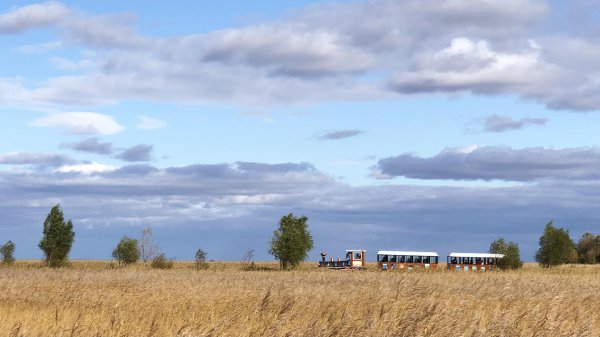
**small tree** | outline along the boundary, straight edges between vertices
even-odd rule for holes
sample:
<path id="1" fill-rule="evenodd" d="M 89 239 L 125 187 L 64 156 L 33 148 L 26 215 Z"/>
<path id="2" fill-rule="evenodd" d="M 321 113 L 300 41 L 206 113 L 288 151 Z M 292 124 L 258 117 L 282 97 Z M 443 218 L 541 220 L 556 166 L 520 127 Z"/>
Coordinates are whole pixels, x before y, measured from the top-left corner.
<path id="1" fill-rule="evenodd" d="M 517 269 L 522 267 L 523 263 L 520 257 L 520 251 L 517 243 L 511 242 L 506 242 L 503 238 L 499 238 L 491 243 L 489 250 L 490 253 L 495 254 L 503 254 L 504 258 L 500 259 L 498 262 L 498 266 L 502 269 Z"/>
<path id="2" fill-rule="evenodd" d="M 542 265 L 548 267 L 572 262 L 573 258 L 576 257 L 576 253 L 575 246 L 569 235 L 568 231 L 561 228 L 557 228 L 553 225 L 553 221 L 550 221 L 545 227 L 543 235 L 540 237 L 539 242 L 540 247 L 535 256 L 536 261 Z"/>
<path id="3" fill-rule="evenodd" d="M 139 248 L 142 259 L 144 263 L 154 259 L 159 253 L 160 250 L 157 245 L 154 244 L 152 238 L 152 231 L 151 227 L 147 226 L 142 231 L 142 235 L 139 244 Z"/>
<path id="4" fill-rule="evenodd" d="M 15 250 L 15 244 L 11 241 L 9 239 L 9 241 L 4 244 L 4 245 L 0 246 L 0 255 L 2 255 L 2 263 L 8 265 L 12 264 L 15 260 L 13 255 Z"/>
<path id="5" fill-rule="evenodd" d="M 198 250 L 195 255 L 195 260 L 196 268 L 199 269 L 207 269 L 208 267 L 208 263 L 206 262 L 206 258 L 207 254 L 202 249 L 198 249 Z"/>
<path id="6" fill-rule="evenodd" d="M 126 265 L 137 262 L 140 257 L 140 253 L 137 240 L 124 236 L 119 242 L 116 248 L 112 251 L 112 256 L 119 262 L 117 263 Z"/>
<path id="7" fill-rule="evenodd" d="M 298 218 L 291 213 L 280 218 L 279 226 L 274 232 L 271 241 L 271 246 L 269 253 L 275 257 L 275 259 L 279 261 L 281 269 L 296 268 L 301 262 L 307 258 L 308 253 L 313 247 L 313 242 L 312 237 L 308 229 L 308 218 L 305 216 Z"/>
<path id="8" fill-rule="evenodd" d="M 51 210 L 44 222 L 43 227 L 43 237 L 39 244 L 39 248 L 43 251 L 45 258 L 45 262 L 51 267 L 56 267 L 64 265 L 68 259 L 68 255 L 71 249 L 75 236 L 73 229 L 73 225 L 71 220 L 66 221 L 65 223 L 63 213 L 60 208 L 60 204 L 56 204 Z"/>
<path id="9" fill-rule="evenodd" d="M 257 269 L 257 267 L 254 261 L 254 249 L 247 249 L 244 254 L 242 258 L 242 269 L 248 271 Z"/>
<path id="10" fill-rule="evenodd" d="M 576 248 L 577 249 L 578 261 L 579 263 L 588 264 L 594 264 L 600 262 L 600 236 L 594 236 L 591 232 L 586 232 L 579 241 Z"/>

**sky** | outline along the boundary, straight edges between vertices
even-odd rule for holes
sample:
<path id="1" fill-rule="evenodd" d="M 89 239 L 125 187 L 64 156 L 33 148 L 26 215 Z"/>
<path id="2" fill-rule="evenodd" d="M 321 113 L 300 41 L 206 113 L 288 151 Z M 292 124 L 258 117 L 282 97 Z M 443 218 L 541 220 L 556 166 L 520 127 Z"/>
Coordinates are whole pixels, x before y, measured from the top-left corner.
<path id="1" fill-rule="evenodd" d="M 139 238 L 144 227 L 151 226 L 155 242 L 168 257 L 189 261 L 200 247 L 214 260 L 240 260 L 246 251 L 253 248 L 257 260 L 271 260 L 268 243 L 281 217 L 290 213 L 307 216 L 315 245 L 308 258 L 316 261 L 323 250 L 333 257 L 344 256 L 344 249 L 365 249 L 371 261 L 379 250 L 437 251 L 442 257 L 451 252 L 486 252 L 491 242 L 500 237 L 519 244 L 523 259 L 532 262 L 544 225 L 550 221 L 568 230 L 576 242 L 585 231 L 600 233 L 600 135 L 600 1 L 483 0 L 257 1 L 193 1 L 161 2 L 108 0 L 47 2 L 11 1 L 0 3 L 0 215 L 0 242 L 14 241 L 16 258 L 41 259 L 39 247 L 43 222 L 51 207 L 59 203 L 67 219 L 72 219 L 76 233 L 71 259 L 107 259 L 122 236 Z"/>

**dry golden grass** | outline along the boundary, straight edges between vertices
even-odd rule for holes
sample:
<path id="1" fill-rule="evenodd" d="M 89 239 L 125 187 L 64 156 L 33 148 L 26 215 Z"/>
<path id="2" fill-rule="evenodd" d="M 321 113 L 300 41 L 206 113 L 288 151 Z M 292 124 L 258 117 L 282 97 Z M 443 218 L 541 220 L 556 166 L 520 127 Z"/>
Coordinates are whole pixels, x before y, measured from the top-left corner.
<path id="1" fill-rule="evenodd" d="M 112 269 L 107 261 L 74 261 L 70 269 L 53 270 L 41 267 L 37 261 L 19 261 L 14 267 L 0 269 L 0 336 L 600 336 L 600 266 L 564 267 L 546 270 L 530 265 L 520 271 L 487 273 L 436 271 L 391 272 L 367 271 L 334 271 L 317 269 L 314 263 L 306 263 L 299 271 L 241 271 L 238 263 L 211 263 L 209 270 L 194 270 L 191 262 L 178 262 L 173 270 L 152 270 L 142 265 Z M 259 264 L 264 268 L 275 268 L 276 264 Z"/>

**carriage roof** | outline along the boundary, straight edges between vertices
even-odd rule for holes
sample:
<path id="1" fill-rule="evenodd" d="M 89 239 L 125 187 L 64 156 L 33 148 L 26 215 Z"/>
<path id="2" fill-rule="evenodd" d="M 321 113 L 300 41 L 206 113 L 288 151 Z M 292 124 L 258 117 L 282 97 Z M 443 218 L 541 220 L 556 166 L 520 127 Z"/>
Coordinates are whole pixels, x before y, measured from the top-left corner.
<path id="1" fill-rule="evenodd" d="M 412 256 L 440 256 L 435 252 L 427 252 L 407 251 L 380 251 L 379 250 L 378 255 L 391 255 Z"/>
<path id="2" fill-rule="evenodd" d="M 503 258 L 504 256 L 503 254 L 499 254 L 481 253 L 455 253 L 453 252 L 448 255 L 450 257 L 470 257 L 489 258 Z"/>

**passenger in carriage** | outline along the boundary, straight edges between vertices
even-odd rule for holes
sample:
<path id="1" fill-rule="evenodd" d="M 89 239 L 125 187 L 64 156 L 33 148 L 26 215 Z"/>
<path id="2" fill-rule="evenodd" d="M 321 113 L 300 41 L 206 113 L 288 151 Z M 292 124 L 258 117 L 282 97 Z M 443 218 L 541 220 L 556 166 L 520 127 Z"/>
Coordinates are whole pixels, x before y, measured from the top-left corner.
<path id="1" fill-rule="evenodd" d="M 479 265 L 483 264 L 483 260 L 481 258 L 477 258 L 477 264 Z"/>
<path id="2" fill-rule="evenodd" d="M 457 260 L 456 257 L 452 257 L 451 260 L 451 264 L 457 264 Z"/>
<path id="3" fill-rule="evenodd" d="M 395 255 L 391 255 L 393 256 L 390 256 L 390 262 L 398 262 L 396 260 L 396 256 Z"/>
<path id="4" fill-rule="evenodd" d="M 381 262 L 388 262 L 388 255 L 383 255 Z"/>
<path id="5" fill-rule="evenodd" d="M 405 261 L 405 256 L 400 256 L 399 261 L 400 263 L 404 263 Z"/>

